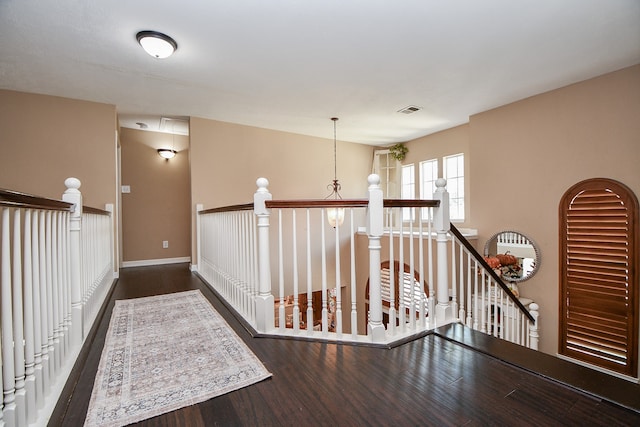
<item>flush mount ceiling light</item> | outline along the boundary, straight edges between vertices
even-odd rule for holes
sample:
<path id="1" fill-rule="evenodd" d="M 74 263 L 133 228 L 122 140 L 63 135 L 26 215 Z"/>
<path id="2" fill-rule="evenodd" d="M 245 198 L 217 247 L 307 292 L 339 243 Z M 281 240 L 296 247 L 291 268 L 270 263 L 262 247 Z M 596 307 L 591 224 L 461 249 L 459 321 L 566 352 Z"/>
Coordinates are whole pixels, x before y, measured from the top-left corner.
<path id="1" fill-rule="evenodd" d="M 160 156 L 166 159 L 170 159 L 174 157 L 177 153 L 178 152 L 172 149 L 158 149 L 157 151 Z"/>
<path id="2" fill-rule="evenodd" d="M 177 48 L 177 43 L 170 37 L 162 33 L 154 31 L 142 31 L 137 33 L 136 38 L 139 43 L 148 54 L 158 59 L 166 58 L 172 55 Z"/>

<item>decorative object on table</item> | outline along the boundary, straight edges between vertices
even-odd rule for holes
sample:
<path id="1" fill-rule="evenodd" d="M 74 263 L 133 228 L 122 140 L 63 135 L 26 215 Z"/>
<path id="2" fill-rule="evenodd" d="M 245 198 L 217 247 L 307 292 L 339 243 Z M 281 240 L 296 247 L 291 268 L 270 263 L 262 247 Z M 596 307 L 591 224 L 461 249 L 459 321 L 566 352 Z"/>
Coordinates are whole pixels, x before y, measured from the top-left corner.
<path id="1" fill-rule="evenodd" d="M 207 400 L 259 382 L 271 376 L 258 359 L 198 290 L 149 297 L 116 301 L 106 338 L 84 426 L 122 426 L 143 420 Z"/>

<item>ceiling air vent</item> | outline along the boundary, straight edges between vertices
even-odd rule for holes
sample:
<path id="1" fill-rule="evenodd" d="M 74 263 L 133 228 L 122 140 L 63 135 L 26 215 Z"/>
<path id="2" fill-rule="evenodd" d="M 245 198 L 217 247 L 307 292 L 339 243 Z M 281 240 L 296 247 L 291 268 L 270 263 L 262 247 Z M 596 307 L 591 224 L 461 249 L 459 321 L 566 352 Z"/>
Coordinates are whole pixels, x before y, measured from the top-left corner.
<path id="1" fill-rule="evenodd" d="M 398 110 L 399 113 L 407 114 L 411 114 L 421 110 L 421 107 L 411 105 Z"/>

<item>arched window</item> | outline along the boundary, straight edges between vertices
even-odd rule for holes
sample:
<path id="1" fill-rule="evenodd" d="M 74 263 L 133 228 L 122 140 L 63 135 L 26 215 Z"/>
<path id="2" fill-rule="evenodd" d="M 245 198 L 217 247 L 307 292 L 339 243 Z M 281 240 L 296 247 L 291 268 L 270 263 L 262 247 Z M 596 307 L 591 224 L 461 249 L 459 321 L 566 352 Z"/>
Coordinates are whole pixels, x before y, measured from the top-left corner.
<path id="1" fill-rule="evenodd" d="M 638 200 L 630 189 L 623 184 L 609 179 L 597 178 L 580 182 L 569 189 L 562 198 L 559 211 L 560 221 L 560 313 L 559 352 L 563 355 L 633 377 L 638 376 L 638 295 L 639 291 L 638 274 L 639 255 L 638 218 Z"/>

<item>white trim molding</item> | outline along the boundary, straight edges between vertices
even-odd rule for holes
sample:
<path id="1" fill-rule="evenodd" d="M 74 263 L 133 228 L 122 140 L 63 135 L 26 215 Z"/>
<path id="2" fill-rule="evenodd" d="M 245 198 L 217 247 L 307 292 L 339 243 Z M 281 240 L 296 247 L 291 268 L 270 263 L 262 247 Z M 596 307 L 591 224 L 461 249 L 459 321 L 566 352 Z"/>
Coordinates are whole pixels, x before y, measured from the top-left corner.
<path id="1" fill-rule="evenodd" d="M 184 263 L 191 262 L 191 257 L 177 257 L 175 258 L 169 258 L 155 259 L 132 261 L 122 261 L 122 268 L 132 267 L 149 266 L 169 264 Z"/>

